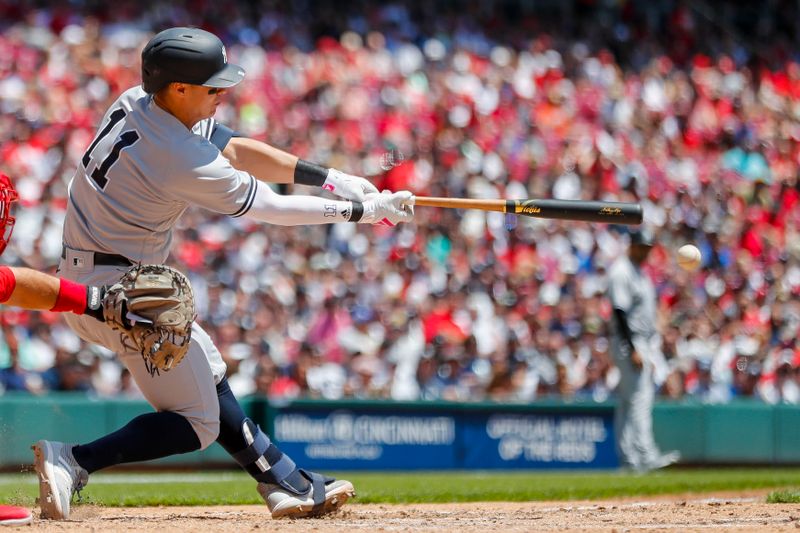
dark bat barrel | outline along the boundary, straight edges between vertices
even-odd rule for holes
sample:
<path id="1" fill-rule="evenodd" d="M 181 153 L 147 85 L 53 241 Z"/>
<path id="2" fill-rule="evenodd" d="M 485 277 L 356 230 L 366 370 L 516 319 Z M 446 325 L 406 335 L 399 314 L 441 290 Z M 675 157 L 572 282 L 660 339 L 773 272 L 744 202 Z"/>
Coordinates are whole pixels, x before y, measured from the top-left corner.
<path id="1" fill-rule="evenodd" d="M 529 200 L 508 200 L 506 204 L 506 212 L 524 216 L 549 219 L 556 219 L 633 225 L 642 223 L 643 217 L 641 204 L 635 203 L 568 200 L 540 199 L 531 199 Z"/>

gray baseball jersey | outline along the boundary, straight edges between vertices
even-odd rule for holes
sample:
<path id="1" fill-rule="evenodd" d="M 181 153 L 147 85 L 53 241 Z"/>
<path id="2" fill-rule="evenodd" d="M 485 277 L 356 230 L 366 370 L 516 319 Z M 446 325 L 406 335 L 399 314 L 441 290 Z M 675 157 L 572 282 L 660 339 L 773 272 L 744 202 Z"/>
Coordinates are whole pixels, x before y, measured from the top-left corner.
<path id="1" fill-rule="evenodd" d="M 642 270 L 634 266 L 626 254 L 615 260 L 609 271 L 609 296 L 613 307 L 625 311 L 631 333 L 634 337 L 639 336 L 648 338 L 656 334 L 656 295 L 653 283 Z"/>
<path id="2" fill-rule="evenodd" d="M 250 174 L 234 169 L 214 143 L 223 147 L 230 134 L 221 142 L 213 138 L 221 131 L 213 119 L 202 120 L 190 131 L 172 115 L 161 109 L 140 86 L 125 91 L 106 112 L 95 138 L 87 150 L 70 184 L 68 208 L 64 228 L 64 244 L 70 248 L 122 255 L 134 262 L 163 263 L 169 254 L 173 227 L 185 210 L 192 204 L 233 216 L 242 216 L 251 206 L 256 192 L 256 181 Z"/>

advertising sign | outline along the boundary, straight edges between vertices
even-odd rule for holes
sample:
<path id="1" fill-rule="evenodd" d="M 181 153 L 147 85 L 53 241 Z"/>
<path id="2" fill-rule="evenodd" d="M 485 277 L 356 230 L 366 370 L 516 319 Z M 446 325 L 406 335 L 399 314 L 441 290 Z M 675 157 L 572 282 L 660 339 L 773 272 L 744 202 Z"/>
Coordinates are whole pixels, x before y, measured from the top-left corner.
<path id="1" fill-rule="evenodd" d="M 587 414 L 581 413 L 535 414 L 494 411 L 441 412 L 399 411 L 388 412 L 353 408 L 333 411 L 305 407 L 299 409 L 290 405 L 277 408 L 274 420 L 274 441 L 298 463 L 314 469 L 483 469 L 550 468 L 612 468 L 618 465 L 614 445 L 611 414 Z"/>
<path id="2" fill-rule="evenodd" d="M 274 422 L 274 437 L 284 451 L 298 463 L 312 468 L 339 469 L 438 469 L 455 468 L 456 419 L 452 416 L 443 416 L 415 413 L 403 413 L 399 415 L 387 415 L 346 410 L 332 411 L 293 411 L 287 408 L 278 412 Z"/>
<path id="3" fill-rule="evenodd" d="M 463 467 L 467 469 L 494 468 L 610 468 L 618 466 L 613 437 L 612 416 L 570 414 L 493 414 L 488 416 L 469 417 L 462 421 L 465 449 Z"/>

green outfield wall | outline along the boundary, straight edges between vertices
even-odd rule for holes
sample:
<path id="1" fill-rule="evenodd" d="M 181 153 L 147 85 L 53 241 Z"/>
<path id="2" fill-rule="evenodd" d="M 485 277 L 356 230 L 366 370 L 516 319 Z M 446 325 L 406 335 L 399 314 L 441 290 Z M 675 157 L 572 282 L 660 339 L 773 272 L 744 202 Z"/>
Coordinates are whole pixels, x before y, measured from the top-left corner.
<path id="1" fill-rule="evenodd" d="M 576 420 L 585 434 L 586 421 L 597 419 L 602 423 L 592 425 L 595 434 L 603 432 L 603 422 L 608 429 L 605 443 L 595 442 L 599 450 L 613 440 L 609 423 L 613 414 L 613 403 L 594 403 L 543 401 L 530 404 L 302 400 L 285 403 L 272 403 L 260 398 L 246 398 L 241 402 L 247 414 L 279 440 L 285 438 L 284 446 L 292 446 L 289 435 L 315 437 L 326 428 L 341 436 L 368 432 L 369 446 L 353 446 L 353 453 L 367 452 L 382 453 L 377 445 L 391 446 L 396 444 L 424 446 L 433 443 L 422 433 L 431 423 L 445 440 L 437 441 L 437 453 L 443 453 L 445 468 L 476 467 L 469 460 L 470 445 L 477 434 L 464 421 L 477 421 L 487 427 L 485 420 L 493 420 L 494 433 L 500 427 L 513 438 L 510 444 L 517 444 L 516 460 L 525 461 L 527 452 L 538 453 L 549 443 L 548 454 L 554 449 L 554 439 L 583 437 L 542 435 L 542 431 L 562 434 L 568 431 L 575 434 Z M 679 450 L 685 464 L 800 464 L 800 407 L 739 401 L 723 405 L 706 405 L 694 403 L 658 403 L 654 410 L 654 425 L 657 443 L 664 450 Z M 152 411 L 144 401 L 115 399 L 91 399 L 82 394 L 64 394 L 38 396 L 7 394 L 0 397 L 0 468 L 7 470 L 23 469 L 32 462 L 31 444 L 41 438 L 70 442 L 87 442 L 119 428 L 136 415 Z M 216 444 L 206 450 L 156 461 L 153 466 L 173 466 L 233 464 L 228 455 Z M 540 440 L 520 444 L 513 433 L 515 423 Z M 380 468 L 404 468 L 402 457 L 411 455 L 405 452 L 396 460 L 388 451 Z M 555 457 L 552 467 L 592 467 L 589 461 L 585 464 Z M 508 463 L 509 468 L 521 465 L 537 468 L 551 466 L 541 460 L 546 454 L 522 463 Z M 420 442 L 412 442 L 397 434 L 398 428 L 406 428 L 419 433 Z M 325 461 L 310 455 L 312 464 L 328 465 Z M 395 422 L 389 429 L 379 422 L 384 419 Z M 347 463 L 333 461 L 336 468 L 346 468 Z M 605 460 L 593 466 L 608 467 L 611 463 Z M 303 448 L 296 448 L 291 455 L 303 454 Z M 504 443 L 504 453 L 508 454 L 509 445 Z M 327 448 L 320 444 L 311 451 Z M 297 420 L 309 422 L 299 426 Z"/>

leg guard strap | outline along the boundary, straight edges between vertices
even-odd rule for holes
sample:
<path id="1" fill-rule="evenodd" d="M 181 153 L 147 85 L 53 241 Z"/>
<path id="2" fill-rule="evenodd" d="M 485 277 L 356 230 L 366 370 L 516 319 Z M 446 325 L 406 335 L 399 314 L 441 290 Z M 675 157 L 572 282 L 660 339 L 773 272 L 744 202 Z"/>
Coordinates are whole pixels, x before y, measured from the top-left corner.
<path id="1" fill-rule="evenodd" d="M 326 489 L 325 489 L 327 478 L 317 473 L 308 471 L 304 469 L 299 469 L 300 473 L 310 481 L 313 489 L 313 497 L 314 505 L 312 509 L 311 516 L 316 516 L 323 510 L 326 497 Z"/>
<path id="2" fill-rule="evenodd" d="M 265 433 L 261 431 L 259 427 L 246 419 L 242 426 L 243 435 L 248 447 L 231 455 L 237 462 L 244 467 L 254 464 L 263 472 L 270 472 L 276 483 L 281 483 L 296 469 L 296 465 L 289 457 L 278 450 Z M 267 461 L 267 457 L 276 457 L 279 453 L 279 459 L 271 464 Z M 255 427 L 255 432 L 251 431 L 251 427 Z"/>

